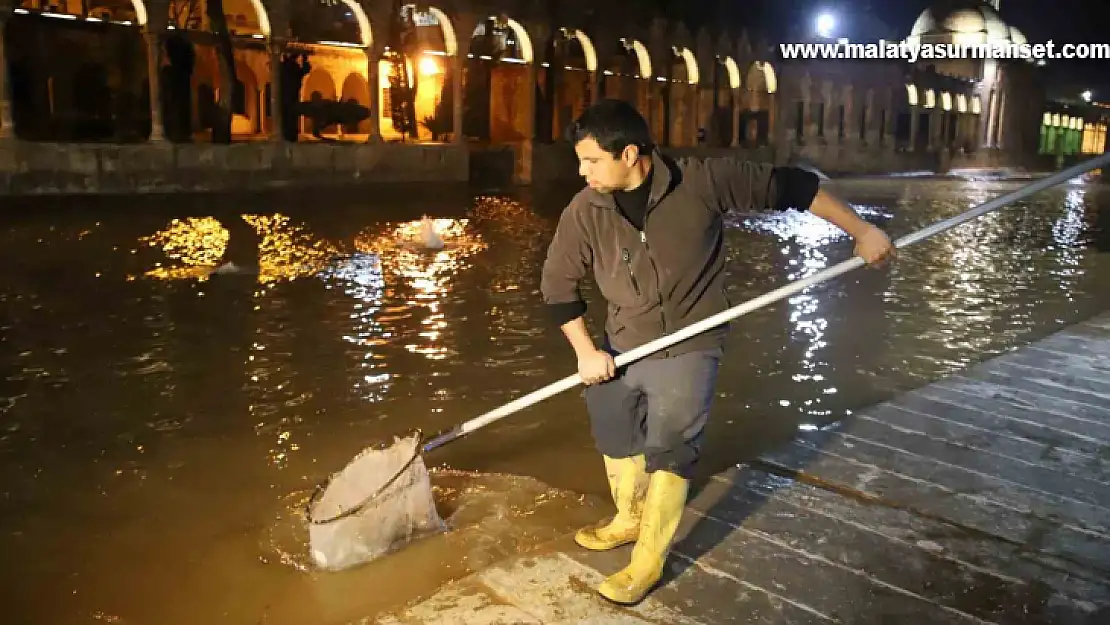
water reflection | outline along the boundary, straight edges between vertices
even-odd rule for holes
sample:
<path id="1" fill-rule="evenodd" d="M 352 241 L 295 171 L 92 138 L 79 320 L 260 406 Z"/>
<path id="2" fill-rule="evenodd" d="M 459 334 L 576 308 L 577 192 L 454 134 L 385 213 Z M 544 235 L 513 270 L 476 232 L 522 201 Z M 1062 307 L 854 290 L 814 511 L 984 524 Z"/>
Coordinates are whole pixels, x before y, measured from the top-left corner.
<path id="1" fill-rule="evenodd" d="M 1053 242 L 1047 248 L 1057 253 L 1057 265 L 1047 269 L 1051 275 L 1056 276 L 1062 295 L 1071 302 L 1074 298 L 1073 292 L 1075 283 L 1084 273 L 1081 262 L 1082 258 L 1081 240 L 1086 229 L 1086 188 L 1073 186 L 1067 190 L 1063 206 L 1063 214 L 1052 224 L 1052 234 Z"/>
<path id="2" fill-rule="evenodd" d="M 229 229 L 215 217 L 172 219 L 165 228 L 140 239 L 141 243 L 160 250 L 164 257 L 153 262 L 154 267 L 142 273 L 144 277 L 161 280 L 207 280 L 212 274 L 221 272 L 220 263 L 231 242 Z M 258 236 L 257 267 L 247 269 L 257 273 L 257 282 L 266 289 L 276 283 L 314 275 L 323 269 L 329 261 L 340 253 L 335 245 L 315 237 L 301 226 L 293 224 L 288 216 L 277 213 L 269 215 L 245 214 L 239 217 L 252 227 Z"/>
<path id="3" fill-rule="evenodd" d="M 258 282 L 264 286 L 271 286 L 276 283 L 316 275 L 326 267 L 340 252 L 332 243 L 317 238 L 301 226 L 292 224 L 288 216 L 279 213 L 270 215 L 242 215 L 243 219 L 254 228 L 260 237 L 258 256 Z"/>
<path id="4" fill-rule="evenodd" d="M 488 247 L 480 235 L 469 228 L 467 219 L 434 219 L 432 224 L 442 247 L 428 249 L 422 240 L 424 221 L 420 220 L 402 223 L 383 233 L 364 231 L 355 237 L 354 247 L 361 253 L 374 255 L 382 266 L 378 271 L 397 279 L 392 287 L 386 280 L 385 296 L 394 303 L 378 319 L 384 324 L 421 315 L 418 310 L 423 309 L 419 332 L 409 336 L 388 338 L 404 341 L 405 349 L 433 360 L 443 360 L 456 352 L 443 341 L 449 325 L 443 308 L 454 278 L 469 266 L 467 259 Z"/>
<path id="5" fill-rule="evenodd" d="M 378 315 L 382 308 L 385 289 L 385 281 L 379 256 L 375 254 L 357 253 L 324 270 L 320 275 L 330 288 L 338 286 L 353 302 L 353 309 L 349 315 L 350 327 L 341 337 L 355 350 L 359 371 L 355 384 L 355 390 L 362 401 L 377 402 L 382 400 L 391 386 L 391 377 L 385 366 L 386 355 L 380 349 L 388 340 L 389 336 Z"/>
<path id="6" fill-rule="evenodd" d="M 229 239 L 229 232 L 218 219 L 211 217 L 174 219 L 165 228 L 155 233 L 141 238 L 140 243 L 160 249 L 166 259 L 177 262 L 167 266 L 160 260 L 155 262 L 153 268 L 146 271 L 143 275 L 149 278 L 164 280 L 195 279 L 205 280 L 224 255 Z M 136 279 L 133 275 L 128 279 Z"/>

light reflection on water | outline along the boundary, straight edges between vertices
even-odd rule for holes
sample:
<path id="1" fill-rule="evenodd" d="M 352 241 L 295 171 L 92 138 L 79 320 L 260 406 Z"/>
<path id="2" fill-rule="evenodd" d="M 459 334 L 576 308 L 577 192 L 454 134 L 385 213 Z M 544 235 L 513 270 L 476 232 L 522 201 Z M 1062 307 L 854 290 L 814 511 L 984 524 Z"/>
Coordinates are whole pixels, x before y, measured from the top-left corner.
<path id="1" fill-rule="evenodd" d="M 574 371 L 573 354 L 547 319 L 538 289 L 539 269 L 557 216 L 508 197 L 482 197 L 434 218 L 444 246 L 426 250 L 419 244 L 420 213 L 429 207 L 359 210 L 336 217 L 295 210 L 227 210 L 201 215 L 75 216 L 70 223 L 31 219 L 0 230 L 0 299 L 9 313 L 0 323 L 4 386 L 0 397 L 1 551 L 14 554 L 2 577 L 13 578 L 29 622 L 62 622 L 93 614 L 143 614 L 158 622 L 220 622 L 220 610 L 246 621 L 297 578 L 295 567 L 256 564 L 274 553 L 253 552 L 256 533 L 329 472 L 339 468 L 363 445 L 419 426 L 428 433 L 470 418 Z M 887 270 L 863 269 L 736 320 L 720 382 L 706 465 L 713 469 L 734 464 L 774 430 L 816 430 L 868 405 L 1110 307 L 1110 267 L 1097 226 L 1110 208 L 1106 190 L 1075 183 L 912 246 Z M 534 477 L 559 488 L 603 494 L 604 484 L 577 393 L 567 393 L 445 449 L 434 461 L 455 469 L 510 472 Z M 852 241 L 811 215 L 790 213 L 730 218 L 727 278 L 730 298 L 736 304 L 846 259 Z M 840 192 L 896 238 L 1016 187 L 1012 182 L 835 182 Z M 258 234 L 258 268 L 214 276 L 236 219 Z M 126 573 L 143 591 L 125 590 L 102 573 L 135 552 L 178 563 L 177 571 Z M 200 581 L 220 567 L 257 585 L 257 593 L 226 606 L 226 589 Z M 588 284 L 591 324 L 600 328 L 602 306 Z M 94 511 L 92 519 L 73 519 L 76 509 Z M 540 514 L 535 527 L 557 522 Z"/>

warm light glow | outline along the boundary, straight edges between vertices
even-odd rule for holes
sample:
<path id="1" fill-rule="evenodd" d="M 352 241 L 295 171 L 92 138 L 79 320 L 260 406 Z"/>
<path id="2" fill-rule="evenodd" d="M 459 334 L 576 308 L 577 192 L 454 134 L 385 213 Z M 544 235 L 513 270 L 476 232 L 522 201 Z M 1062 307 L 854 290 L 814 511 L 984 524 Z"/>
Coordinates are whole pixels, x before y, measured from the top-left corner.
<path id="1" fill-rule="evenodd" d="M 266 285 L 314 275 L 324 269 L 332 259 L 339 255 L 338 250 L 328 242 L 316 239 L 299 227 L 291 224 L 288 216 L 278 213 L 270 215 L 242 215 L 243 219 L 254 228 L 260 237 L 259 248 L 259 271 L 257 279 L 260 284 Z"/>
<path id="2" fill-rule="evenodd" d="M 978 96 L 974 96 L 971 101 L 971 112 L 974 114 L 981 114 L 981 101 Z"/>
<path id="3" fill-rule="evenodd" d="M 752 65 L 748 73 L 747 89 L 750 91 L 759 91 L 755 86 L 762 80 L 764 91 L 769 94 L 774 94 L 777 90 L 777 76 L 773 68 L 770 63 L 760 61 L 756 61 Z"/>
<path id="4" fill-rule="evenodd" d="M 434 16 L 441 27 L 445 46 L 445 52 L 452 57 L 458 54 L 458 46 L 457 37 L 453 26 L 447 15 L 441 10 L 434 6 L 429 6 L 427 11 Z"/>
<path id="5" fill-rule="evenodd" d="M 261 34 L 267 37 L 271 36 L 271 25 L 265 8 L 261 0 L 250 0 L 257 17 Z"/>
<path id="6" fill-rule="evenodd" d="M 640 74 L 639 78 L 648 79 L 652 78 L 652 69 L 650 55 L 644 45 L 639 41 L 634 39 L 630 40 L 621 38 L 621 41 L 624 45 L 626 49 L 631 49 L 636 55 L 639 67 Z"/>
<path id="7" fill-rule="evenodd" d="M 506 18 L 506 23 L 513 32 L 519 43 L 522 59 L 526 63 L 532 63 L 534 59 L 534 51 L 530 37 L 525 28 L 518 22 L 510 18 Z"/>
<path id="8" fill-rule="evenodd" d="M 957 94 L 957 100 L 956 98 L 958 112 L 963 113 L 968 112 L 967 97 L 963 94 Z"/>
<path id="9" fill-rule="evenodd" d="M 418 220 L 402 223 L 382 234 L 361 234 L 356 237 L 355 246 L 358 252 L 376 254 L 384 273 L 391 278 L 398 277 L 414 291 L 407 305 L 427 308 L 429 315 L 420 321 L 424 329 L 418 333 L 420 340 L 404 345 L 409 352 L 422 355 L 431 360 L 443 360 L 452 354 L 443 344 L 442 337 L 447 326 L 447 318 L 440 305 L 450 289 L 451 279 L 463 269 L 467 258 L 489 247 L 478 234 L 468 230 L 468 220 L 430 219 L 437 238 L 435 248 L 428 249 L 424 221 Z"/>
<path id="10" fill-rule="evenodd" d="M 1047 112 L 1043 115 L 1042 123 L 1045 125 L 1051 126 L 1053 121 L 1051 113 Z"/>
<path id="11" fill-rule="evenodd" d="M 1104 152 L 1106 144 L 1107 125 L 1103 124 L 1086 123 L 1082 138 L 1082 147 L 1081 151 L 1086 154 L 1100 154 Z"/>
<path id="12" fill-rule="evenodd" d="M 419 71 L 422 76 L 431 76 L 440 74 L 442 70 L 437 60 L 431 56 L 425 55 L 420 58 L 419 65 Z"/>
<path id="13" fill-rule="evenodd" d="M 685 64 L 687 72 L 687 80 L 688 84 L 698 84 L 700 81 L 699 71 L 696 59 L 691 51 L 687 48 L 674 48 L 675 53 L 682 58 Z"/>
<path id="14" fill-rule="evenodd" d="M 952 107 L 952 98 L 950 93 L 946 92 L 942 92 L 941 96 L 942 108 L 945 111 L 951 111 Z"/>
<path id="15" fill-rule="evenodd" d="M 935 92 L 931 89 L 927 89 L 925 92 L 925 101 L 924 108 L 936 108 L 936 101 Z"/>
<path id="16" fill-rule="evenodd" d="M 731 89 L 739 89 L 741 86 L 741 77 L 739 69 L 734 59 L 730 56 L 724 58 L 724 63 L 729 79 L 729 84 Z"/>
<path id="17" fill-rule="evenodd" d="M 145 5 L 144 0 L 131 0 L 136 16 L 136 20 L 139 26 L 144 26 L 147 24 L 148 18 L 147 10 Z"/>
<path id="18" fill-rule="evenodd" d="M 568 33 L 579 41 L 584 53 L 586 69 L 591 72 L 597 71 L 598 61 L 595 47 L 589 37 L 582 30 L 573 30 Z"/>
<path id="19" fill-rule="evenodd" d="M 140 242 L 154 248 L 160 249 L 168 260 L 175 261 L 166 266 L 161 261 L 155 262 L 154 267 L 144 273 L 145 277 L 163 280 L 192 279 L 205 280 L 224 255 L 229 239 L 229 231 L 223 227 L 219 220 L 212 217 L 173 219 L 166 228 L 149 236 L 141 238 Z M 130 276 L 128 280 L 134 280 L 136 276 Z"/>
<path id="20" fill-rule="evenodd" d="M 917 106 L 919 103 L 918 95 L 918 91 L 915 85 L 911 84 L 907 84 L 906 86 L 908 102 L 909 106 Z"/>

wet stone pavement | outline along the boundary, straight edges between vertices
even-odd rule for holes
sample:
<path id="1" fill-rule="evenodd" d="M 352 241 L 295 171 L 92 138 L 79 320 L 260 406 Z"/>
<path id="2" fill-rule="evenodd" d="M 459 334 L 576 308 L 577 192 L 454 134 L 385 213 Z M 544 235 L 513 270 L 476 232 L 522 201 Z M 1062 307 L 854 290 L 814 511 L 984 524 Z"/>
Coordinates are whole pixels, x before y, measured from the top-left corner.
<path id="1" fill-rule="evenodd" d="M 362 622 L 380 625 L 532 623 L 723 624 L 913 624 L 1102 625 L 1110 622 L 1110 349 L 1109 312 L 861 412 L 835 426 L 814 431 L 751 462 L 713 476 L 692 496 L 662 585 L 640 605 L 629 609 L 610 605 L 591 590 L 602 578 L 626 564 L 631 546 L 602 554 L 583 551 L 567 536 L 445 587 L 432 597 L 397 613 Z"/>

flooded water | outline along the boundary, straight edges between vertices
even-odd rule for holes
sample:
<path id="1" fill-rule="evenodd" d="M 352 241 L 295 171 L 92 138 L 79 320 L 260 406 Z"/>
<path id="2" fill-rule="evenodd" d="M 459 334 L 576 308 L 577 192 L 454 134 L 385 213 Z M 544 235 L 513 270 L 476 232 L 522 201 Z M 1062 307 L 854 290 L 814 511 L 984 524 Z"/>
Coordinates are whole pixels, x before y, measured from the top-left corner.
<path id="1" fill-rule="evenodd" d="M 472 197 L 461 190 L 423 190 L 338 198 L 306 194 L 253 198 L 166 198 L 10 202 L 0 221 L 0 608 L 5 622 L 36 624 L 351 623 L 391 608 L 517 550 L 533 548 L 605 513 L 605 485 L 578 391 L 567 392 L 429 454 L 440 513 L 452 529 L 353 571 L 326 574 L 311 567 L 302 510 L 313 489 L 363 448 L 418 429 L 428 433 L 454 425 L 573 372 L 575 359 L 558 330 L 548 325 L 538 291 L 540 266 L 559 211 L 571 192 Z M 816 425 L 828 422 L 1110 308 L 1110 189 L 1074 182 L 909 248 L 888 270 L 860 270 L 734 322 L 702 471 L 715 472 Z M 730 296 L 738 303 L 849 257 L 852 243 L 810 215 L 735 216 L 728 231 Z M 1019 186 L 1005 181 L 861 180 L 835 182 L 832 188 L 894 236 L 903 235 Z M 231 238 L 235 250 L 246 232 L 245 270 L 208 276 Z M 421 249 L 419 219 L 426 213 L 437 219 L 443 249 Z M 599 329 L 603 305 L 591 305 L 592 326 Z"/>

